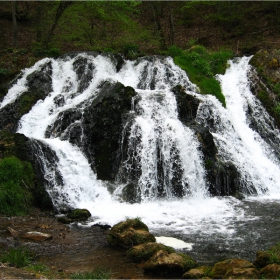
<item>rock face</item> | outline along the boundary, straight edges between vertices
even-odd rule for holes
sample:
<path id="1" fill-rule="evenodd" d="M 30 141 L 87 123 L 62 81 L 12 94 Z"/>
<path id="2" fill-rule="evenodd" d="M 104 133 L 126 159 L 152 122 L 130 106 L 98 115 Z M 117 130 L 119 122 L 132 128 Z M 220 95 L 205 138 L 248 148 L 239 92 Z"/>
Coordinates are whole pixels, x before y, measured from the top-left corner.
<path id="1" fill-rule="evenodd" d="M 128 249 L 136 245 L 137 245 L 150 242 L 154 242 L 156 241 L 154 235 L 152 235 L 149 231 L 147 226 L 140 220 L 136 218 L 137 219 L 129 219 L 123 222 L 121 222 L 113 226 L 110 231 L 108 235 L 108 241 L 110 245 L 121 247 Z"/>
<path id="2" fill-rule="evenodd" d="M 11 132 L 16 132 L 19 120 L 24 114 L 28 113 L 33 106 L 39 99 L 43 99 L 51 92 L 52 88 L 52 77 L 51 79 L 52 71 L 52 66 L 50 62 L 48 62 L 40 67 L 40 69 L 30 74 L 27 78 L 27 82 L 26 86 L 27 90 L 21 95 L 12 103 L 9 104 L 0 110 L 0 115 L 5 116 L 0 118 L 0 130 L 5 129 Z"/>
<path id="3" fill-rule="evenodd" d="M 197 266 L 197 264 L 191 257 L 187 255 L 174 253 L 168 254 L 169 253 L 163 250 L 160 250 L 155 253 L 144 265 L 144 270 L 148 273 L 167 277 L 165 276 L 179 277 L 181 278 L 184 272 L 196 266 Z"/>
<path id="4" fill-rule="evenodd" d="M 251 275 L 255 275 L 254 276 L 253 278 L 245 278 L 245 276 L 243 277 L 246 279 L 255 279 L 259 277 L 256 277 L 257 273 L 258 273 L 253 264 L 246 260 L 238 259 L 229 259 L 224 261 L 216 263 L 213 268 L 211 274 L 211 276 L 215 279 L 221 279 L 227 277 L 227 279 L 231 278 L 236 278 L 240 279 L 239 277 L 243 278 L 242 274 L 243 275 L 247 275 L 246 277 L 251 277 Z"/>

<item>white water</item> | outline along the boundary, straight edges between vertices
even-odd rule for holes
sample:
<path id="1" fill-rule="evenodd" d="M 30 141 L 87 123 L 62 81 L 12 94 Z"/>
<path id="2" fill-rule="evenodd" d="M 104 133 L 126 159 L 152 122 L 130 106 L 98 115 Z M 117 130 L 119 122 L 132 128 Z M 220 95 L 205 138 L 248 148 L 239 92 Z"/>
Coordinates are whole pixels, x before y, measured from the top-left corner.
<path id="1" fill-rule="evenodd" d="M 77 78 L 72 65 L 76 58 L 55 61 L 51 60 L 53 68 L 53 91 L 43 100 L 38 101 L 29 113 L 22 117 L 18 131 L 29 137 L 45 142 L 55 151 L 59 159 L 58 167 L 63 179 L 63 184 L 49 190 L 50 194 L 61 193 L 61 199 L 65 198 L 71 206 L 89 209 L 94 217 L 92 223 L 105 223 L 113 225 L 126 217 L 140 217 L 155 232 L 162 229 L 175 233 L 190 235 L 195 233 L 210 237 L 217 233 L 228 237 L 235 234 L 235 223 L 252 219 L 241 206 L 242 202 L 233 198 L 207 197 L 206 185 L 200 153 L 197 149 L 199 145 L 192 131 L 178 121 L 175 99 L 169 89 L 179 83 L 186 87 L 191 95 L 197 95 L 202 101 L 197 119 L 200 123 L 207 123 L 207 119 L 213 118 L 215 123 L 213 134 L 219 147 L 219 153 L 224 159 L 234 162 L 243 175 L 244 187 L 250 188 L 252 183 L 260 196 L 265 189 L 269 195 L 279 194 L 280 173 L 279 164 L 273 156 L 269 157 L 269 148 L 259 136 L 248 127 L 244 110 L 247 101 L 254 99 L 249 90 L 247 78 L 248 59 L 244 58 L 237 64 L 231 63 L 231 67 L 224 76 L 219 76 L 227 104 L 227 110 L 212 96 L 201 96 L 196 93 L 196 87 L 190 84 L 185 73 L 175 66 L 170 58 L 164 61 L 156 58 L 149 62 L 143 61 L 137 64 L 128 61 L 118 74 L 110 60 L 101 56 L 93 57 L 83 54 L 81 56 L 92 62 L 95 67 L 89 87 L 77 96 Z M 60 112 L 69 108 L 75 108 L 79 103 L 82 111 L 87 101 L 98 95 L 98 84 L 107 79 L 119 81 L 125 85 L 134 87 L 142 98 L 138 106 L 143 110 L 135 117 L 135 122 L 131 129 L 131 137 L 138 137 L 142 140 L 136 147 L 142 172 L 139 182 L 144 203 L 133 204 L 121 203 L 107 192 L 105 183 L 97 179 L 82 152 L 67 141 L 62 141 L 58 138 L 46 139 L 44 135 L 48 126 L 54 122 Z M 170 181 L 173 175 L 170 163 L 171 156 L 180 158 L 185 194 L 183 199 L 175 199 L 170 191 L 166 180 L 165 191 L 169 200 L 157 199 L 155 175 L 157 171 L 155 147 L 156 143 L 160 146 L 166 174 Z M 0 108 L 15 100 L 17 96 L 24 92 L 26 75 L 39 68 L 43 61 L 26 71 L 23 77 L 9 92 L 1 104 Z M 58 107 L 54 104 L 54 98 L 63 93 L 65 105 Z M 154 89 L 150 88 L 155 65 L 158 69 Z M 141 73 L 148 73 L 147 79 L 140 79 Z M 175 155 L 170 152 L 174 145 L 178 151 Z M 164 74 L 167 70 L 173 74 L 168 77 Z"/>

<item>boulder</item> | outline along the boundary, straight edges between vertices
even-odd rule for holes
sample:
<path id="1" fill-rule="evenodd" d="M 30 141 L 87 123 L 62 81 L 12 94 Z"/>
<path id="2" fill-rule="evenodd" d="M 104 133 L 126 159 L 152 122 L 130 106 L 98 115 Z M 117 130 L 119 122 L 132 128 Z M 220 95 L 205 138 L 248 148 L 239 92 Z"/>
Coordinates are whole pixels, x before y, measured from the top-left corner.
<path id="1" fill-rule="evenodd" d="M 194 268 L 193 268 L 188 271 L 185 273 L 184 274 L 182 278 L 185 279 L 199 279 L 204 278 L 202 279 L 207 279 L 207 278 L 209 274 L 212 269 L 211 267 L 207 266 L 202 266 Z"/>
<path id="2" fill-rule="evenodd" d="M 226 279 L 259 279 L 260 274 L 258 270 L 254 268 L 232 268 L 227 271 L 223 278 Z"/>
<path id="3" fill-rule="evenodd" d="M 254 269 L 255 268 L 253 264 L 250 262 L 246 260 L 240 259 L 228 259 L 221 262 L 216 263 L 213 268 L 211 274 L 211 276 L 215 279 L 220 279 L 224 277 L 227 273 L 229 271 L 235 268 L 245 269 L 252 268 Z"/>
<path id="4" fill-rule="evenodd" d="M 133 261 L 138 262 L 144 262 L 148 260 L 158 251 L 163 250 L 168 252 L 169 253 L 174 253 L 175 251 L 172 247 L 166 246 L 162 244 L 153 242 L 148 242 L 150 243 L 139 244 L 141 245 L 134 246 L 130 249 L 127 252 L 128 257 L 132 259 Z"/>
<path id="5" fill-rule="evenodd" d="M 173 253 L 169 254 L 167 251 L 161 250 L 155 253 L 144 265 L 144 270 L 148 273 L 166 277 L 168 276 L 177 277 L 182 277 L 183 273 L 188 270 L 192 268 L 197 266 L 197 264 L 190 256 L 183 254 L 177 253 Z"/>
<path id="6" fill-rule="evenodd" d="M 255 266 L 260 269 L 261 268 L 265 267 L 266 266 L 271 263 L 270 258 L 270 257 L 269 253 L 265 251 L 259 251 L 261 250 L 257 251 L 256 255 L 256 259 L 254 263 Z"/>
<path id="7" fill-rule="evenodd" d="M 111 245 L 116 246 L 122 247 L 128 249 L 136 245 L 137 245 L 150 242 L 154 242 L 156 241 L 154 235 L 150 234 L 148 228 L 140 219 L 136 218 L 137 219 L 128 219 L 113 226 L 110 231 L 108 235 L 108 241 Z"/>
<path id="8" fill-rule="evenodd" d="M 75 209 L 73 210 L 67 214 L 67 218 L 71 219 L 73 221 L 84 221 L 88 219 L 90 216 L 91 218 L 91 213 L 86 209 Z"/>
<path id="9" fill-rule="evenodd" d="M 260 270 L 261 277 L 265 279 L 279 279 L 280 271 L 280 265 L 275 263 L 274 263 L 266 266 Z"/>

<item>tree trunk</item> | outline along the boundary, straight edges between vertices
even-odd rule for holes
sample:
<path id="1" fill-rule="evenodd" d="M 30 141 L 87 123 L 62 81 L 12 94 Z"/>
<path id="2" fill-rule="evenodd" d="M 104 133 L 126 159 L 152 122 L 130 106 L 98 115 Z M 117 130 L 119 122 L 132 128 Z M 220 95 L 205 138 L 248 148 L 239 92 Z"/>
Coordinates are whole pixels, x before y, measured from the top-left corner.
<path id="1" fill-rule="evenodd" d="M 45 47 L 48 47 L 49 44 L 53 35 L 53 33 L 55 29 L 57 26 L 58 22 L 61 17 L 63 13 L 72 3 L 72 1 L 62 1 L 64 0 L 60 1 L 59 5 L 56 11 L 56 15 L 55 16 L 54 21 L 49 30 L 50 31 L 48 31 L 43 43 Z"/>
<path id="2" fill-rule="evenodd" d="M 18 46 L 18 28 L 16 15 L 18 2 L 15 0 L 13 1 L 12 2 L 12 13 L 13 27 L 13 31 L 14 47 L 17 48 Z"/>
<path id="3" fill-rule="evenodd" d="M 164 49 L 166 49 L 166 43 L 163 30 L 161 24 L 160 19 L 161 11 L 162 11 L 161 7 L 161 3 L 157 2 L 150 2 L 151 8 L 152 8 L 153 16 L 155 22 L 157 27 L 158 32 L 159 32 L 161 48 Z"/>

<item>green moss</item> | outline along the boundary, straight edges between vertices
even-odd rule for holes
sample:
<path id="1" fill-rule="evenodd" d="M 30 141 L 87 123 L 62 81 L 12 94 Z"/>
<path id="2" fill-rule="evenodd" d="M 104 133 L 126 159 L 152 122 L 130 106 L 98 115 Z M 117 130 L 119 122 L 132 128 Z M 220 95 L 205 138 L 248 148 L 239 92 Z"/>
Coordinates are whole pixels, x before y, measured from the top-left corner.
<path id="1" fill-rule="evenodd" d="M 219 82 L 215 78 L 215 74 L 223 74 L 227 67 L 227 62 L 233 55 L 233 53 L 229 51 L 209 52 L 202 46 L 194 46 L 188 50 L 180 52 L 179 48 L 174 47 L 170 48 L 168 54 L 173 56 L 175 64 L 176 64 L 184 70 L 185 70 L 190 80 L 199 87 L 201 94 L 209 94 L 213 95 L 222 103 L 224 107 L 226 106 L 225 97 L 223 96 Z"/>
<path id="2" fill-rule="evenodd" d="M 198 264 L 193 258 L 186 254 L 180 253 L 177 254 L 181 256 L 182 256 L 183 260 L 183 270 L 184 272 L 193 268 L 197 267 L 198 265 Z"/>
<path id="3" fill-rule="evenodd" d="M 276 243 L 275 245 L 270 248 L 267 252 L 269 255 L 270 263 L 275 263 L 280 264 L 280 243 Z"/>
<path id="4" fill-rule="evenodd" d="M 175 251 L 172 247 L 166 246 L 162 244 L 158 243 L 150 242 L 152 243 L 146 243 L 141 245 L 135 246 L 128 250 L 127 253 L 128 257 L 132 259 L 133 261 L 138 262 L 144 262 L 151 258 L 154 254 L 155 253 L 160 250 L 164 250 L 168 252 L 169 253 L 174 253 Z"/>
<path id="5" fill-rule="evenodd" d="M 32 202 L 32 197 L 31 190 L 34 186 L 34 175 L 33 170 L 30 163 L 22 161 L 15 157 L 9 157 L 1 160 L 0 163 L 0 213 L 8 215 L 20 215 L 28 213 Z"/>
<path id="6" fill-rule="evenodd" d="M 91 218 L 91 213 L 86 209 L 76 209 L 67 214 L 67 217 L 74 220 L 85 220 L 89 218 L 90 216 Z"/>
<path id="7" fill-rule="evenodd" d="M 29 112 L 34 105 L 40 98 L 38 95 L 38 94 L 28 92 L 23 94 L 22 94 L 19 100 L 18 114 L 23 115 Z"/>

